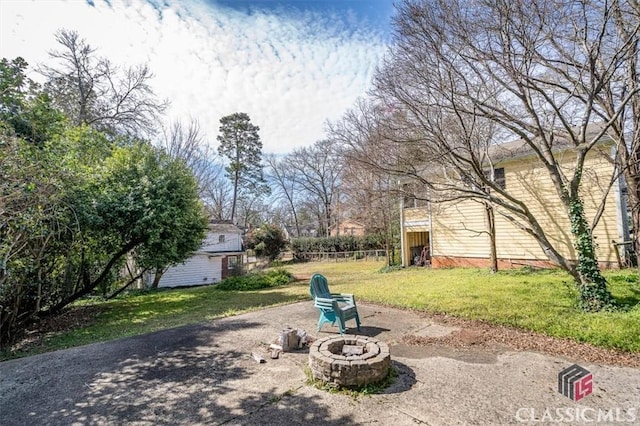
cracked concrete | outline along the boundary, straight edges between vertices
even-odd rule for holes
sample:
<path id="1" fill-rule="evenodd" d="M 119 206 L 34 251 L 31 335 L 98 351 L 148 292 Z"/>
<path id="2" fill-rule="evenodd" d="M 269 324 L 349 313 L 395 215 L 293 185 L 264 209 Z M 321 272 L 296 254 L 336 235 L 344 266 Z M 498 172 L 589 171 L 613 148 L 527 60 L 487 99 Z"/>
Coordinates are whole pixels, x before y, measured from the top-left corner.
<path id="1" fill-rule="evenodd" d="M 487 348 L 455 348 L 442 345 L 410 346 L 403 343 L 403 335 L 439 337 L 458 329 L 428 322 L 415 313 L 367 304 L 359 304 L 363 326 L 360 333 L 385 341 L 390 346 L 393 365 L 398 374 L 395 382 L 382 393 L 355 399 L 345 394 L 326 392 L 307 384 L 306 368 L 308 357 L 307 350 L 285 353 L 260 365 L 251 356 L 251 352 L 264 350 L 286 326 L 305 330 L 317 338 L 337 332 L 337 328 L 326 325 L 320 333 L 315 330 L 317 313 L 310 302 L 301 302 L 219 320 L 108 342 L 84 346 L 0 363 L 0 425 L 46 424 L 51 425 L 89 424 L 176 425 L 366 424 L 371 423 L 400 425 L 601 423 L 640 423 L 640 370 L 588 363 L 531 352 L 514 352 L 498 346 Z M 577 361 L 593 374 L 593 393 L 576 403 L 557 392 L 558 372 Z"/>

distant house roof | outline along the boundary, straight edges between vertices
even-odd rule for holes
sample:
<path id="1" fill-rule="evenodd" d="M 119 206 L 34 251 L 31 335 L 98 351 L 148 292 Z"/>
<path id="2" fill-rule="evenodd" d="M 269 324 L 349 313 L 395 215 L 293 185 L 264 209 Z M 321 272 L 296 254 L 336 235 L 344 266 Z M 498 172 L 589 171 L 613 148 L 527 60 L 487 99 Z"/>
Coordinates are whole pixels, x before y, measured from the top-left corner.
<path id="1" fill-rule="evenodd" d="M 224 221 L 226 222 L 210 222 L 208 226 L 209 231 L 218 233 L 233 234 L 241 234 L 242 230 L 238 227 L 230 222 Z"/>
<path id="2" fill-rule="evenodd" d="M 354 227 L 358 227 L 365 228 L 365 225 L 358 221 L 350 218 L 345 219 L 341 220 L 337 223 L 332 225 L 330 229 L 334 229 L 338 227 L 343 227 L 347 226 Z"/>

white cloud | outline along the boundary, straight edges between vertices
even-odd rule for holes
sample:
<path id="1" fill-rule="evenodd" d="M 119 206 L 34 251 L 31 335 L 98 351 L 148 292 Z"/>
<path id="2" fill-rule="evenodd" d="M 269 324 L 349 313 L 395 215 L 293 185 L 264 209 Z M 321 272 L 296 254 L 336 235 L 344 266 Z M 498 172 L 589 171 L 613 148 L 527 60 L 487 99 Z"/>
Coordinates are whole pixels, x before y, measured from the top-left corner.
<path id="1" fill-rule="evenodd" d="M 324 16 L 313 12 L 253 9 L 247 13 L 224 7 L 208 5 L 199 0 L 183 1 L 171 0 L 162 6 L 142 0 L 96 0 L 93 8 L 82 1 L 45 1 L 3 0 L 0 4 L 0 56 L 7 57 L 23 56 L 32 64 L 46 61 L 46 51 L 56 48 L 53 35 L 58 28 L 75 29 L 102 55 L 117 63 L 133 65 L 147 61 L 155 74 L 154 85 L 157 94 L 170 100 L 169 118 L 196 118 L 214 146 L 220 117 L 239 111 L 248 113 L 253 123 L 259 126 L 265 152 L 286 153 L 297 147 L 306 146 L 322 138 L 325 121 L 338 119 L 368 87 L 373 70 L 386 48 L 379 29 L 369 28 L 349 13 L 344 19 L 337 15 Z"/>

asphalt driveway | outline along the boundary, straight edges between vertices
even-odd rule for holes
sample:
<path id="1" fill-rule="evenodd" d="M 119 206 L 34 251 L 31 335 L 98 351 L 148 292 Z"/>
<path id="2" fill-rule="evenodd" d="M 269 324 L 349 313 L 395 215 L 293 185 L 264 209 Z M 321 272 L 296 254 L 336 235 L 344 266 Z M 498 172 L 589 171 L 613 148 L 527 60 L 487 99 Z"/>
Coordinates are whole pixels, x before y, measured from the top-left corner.
<path id="1" fill-rule="evenodd" d="M 0 425 L 201 425 L 235 424 L 250 425 L 311 424 L 327 425 L 376 424 L 384 425 L 517 424 L 640 424 L 640 370 L 588 363 L 530 352 L 515 352 L 499 347 L 467 349 L 463 350 L 434 345 L 409 346 L 402 343 L 407 335 L 424 336 L 446 335 L 456 329 L 431 322 L 415 313 L 367 304 L 359 304 L 363 325 L 361 334 L 373 336 L 390 344 L 393 365 L 399 373 L 394 384 L 383 393 L 358 398 L 319 390 L 306 383 L 305 369 L 309 351 L 288 352 L 275 359 L 267 358 L 267 363 L 257 363 L 250 353 L 263 351 L 286 326 L 305 330 L 317 338 L 337 333 L 337 329 L 328 325 L 319 334 L 315 329 L 317 314 L 311 302 L 301 302 L 219 320 L 103 343 L 89 345 L 0 363 Z M 558 373 L 576 362 L 593 374 L 593 393 L 576 402 L 557 392 Z"/>

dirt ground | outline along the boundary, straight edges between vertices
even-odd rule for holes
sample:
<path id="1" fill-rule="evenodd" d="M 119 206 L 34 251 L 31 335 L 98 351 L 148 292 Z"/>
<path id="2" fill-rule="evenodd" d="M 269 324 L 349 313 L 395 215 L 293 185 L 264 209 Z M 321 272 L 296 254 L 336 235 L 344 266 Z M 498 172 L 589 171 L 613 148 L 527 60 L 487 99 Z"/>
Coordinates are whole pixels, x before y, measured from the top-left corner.
<path id="1" fill-rule="evenodd" d="M 316 333 L 317 312 L 310 302 L 303 302 L 210 322 L 29 357 L 0 363 L 0 425 L 49 424 L 55 425 L 82 424 L 208 424 L 391 424 L 399 425 L 500 424 L 640 424 L 640 359 L 637 354 L 630 355 L 515 330 L 441 316 L 431 316 L 369 304 L 359 304 L 362 330 L 349 329 L 349 334 L 362 334 L 380 339 L 390 345 L 393 367 L 397 373 L 394 383 L 379 394 L 354 396 L 328 392 L 308 384 L 308 350 L 284 353 L 277 359 L 268 358 L 267 347 L 286 326 L 305 330 L 317 338 L 337 333 L 337 328 L 327 325 Z M 575 362 L 593 374 L 593 392 L 577 402 L 557 392 L 558 374 Z M 263 353 L 268 362 L 257 363 L 250 353 Z"/>

